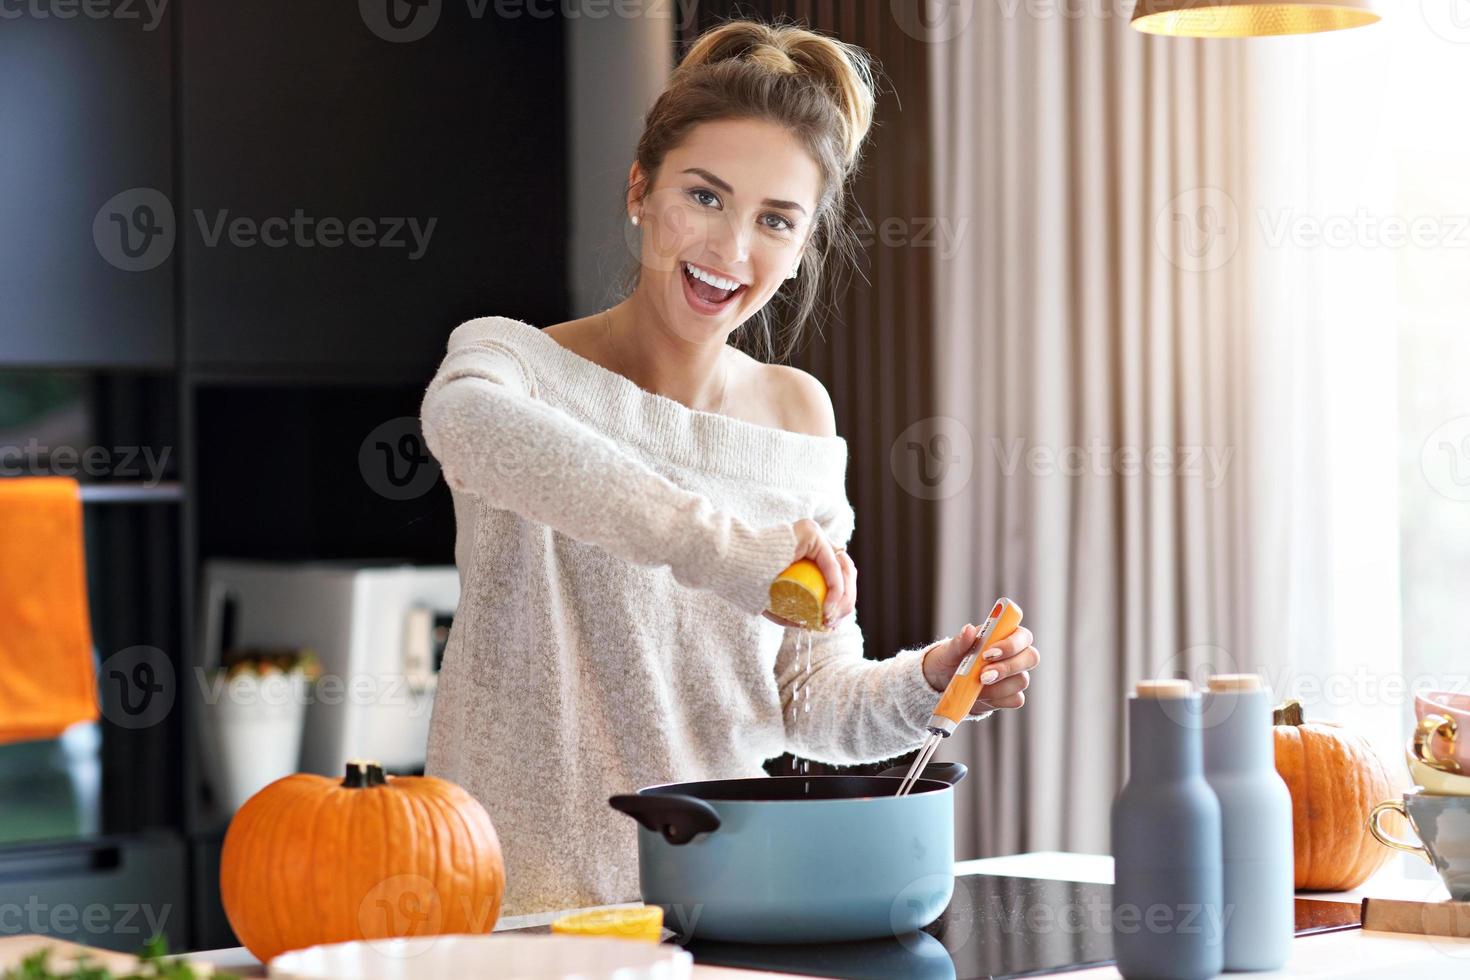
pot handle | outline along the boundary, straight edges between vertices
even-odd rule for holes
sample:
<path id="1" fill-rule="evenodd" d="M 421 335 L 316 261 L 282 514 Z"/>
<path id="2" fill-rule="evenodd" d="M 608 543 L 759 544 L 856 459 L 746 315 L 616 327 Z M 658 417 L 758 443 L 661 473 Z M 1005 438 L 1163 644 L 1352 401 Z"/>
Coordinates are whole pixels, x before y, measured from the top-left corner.
<path id="1" fill-rule="evenodd" d="M 721 823 L 717 810 L 704 801 L 688 795 L 654 793 L 646 794 L 616 794 L 608 800 L 610 806 L 631 816 L 647 829 L 660 834 L 672 845 L 684 845 L 700 833 L 712 832 L 718 829 Z"/>
<path id="2" fill-rule="evenodd" d="M 924 768 L 919 778 L 937 780 L 953 785 L 957 784 L 968 773 L 968 768 L 965 764 L 957 762 L 932 762 Z M 905 777 L 910 766 L 900 765 L 882 771 L 877 775 L 886 776 Z"/>

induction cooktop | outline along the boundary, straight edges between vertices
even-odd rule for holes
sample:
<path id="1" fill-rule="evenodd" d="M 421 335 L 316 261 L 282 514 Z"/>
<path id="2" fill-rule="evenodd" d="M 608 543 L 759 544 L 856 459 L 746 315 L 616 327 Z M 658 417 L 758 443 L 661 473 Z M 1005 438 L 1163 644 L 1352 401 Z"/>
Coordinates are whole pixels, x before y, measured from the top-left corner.
<path id="1" fill-rule="evenodd" d="M 785 945 L 749 945 L 696 939 L 685 944 L 696 963 L 827 977 L 930 980 L 971 980 L 1022 977 L 1112 964 L 1110 921 L 1111 885 L 980 874 L 956 876 L 954 896 L 941 917 L 924 930 L 889 939 L 825 944 Z M 1296 935 L 1360 928 L 1359 904 L 1296 899 Z"/>

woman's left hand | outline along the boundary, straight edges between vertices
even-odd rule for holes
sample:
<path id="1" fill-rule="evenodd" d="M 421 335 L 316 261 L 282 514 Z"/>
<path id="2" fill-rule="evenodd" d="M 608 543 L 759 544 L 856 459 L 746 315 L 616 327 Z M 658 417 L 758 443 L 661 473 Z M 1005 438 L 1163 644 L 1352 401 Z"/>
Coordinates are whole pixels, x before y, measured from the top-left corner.
<path id="1" fill-rule="evenodd" d="M 985 652 L 988 658 L 975 666 L 981 670 L 982 690 L 970 714 L 979 715 L 994 709 L 1011 709 L 1023 707 L 1025 701 L 1025 691 L 1029 685 L 1029 672 L 1039 665 L 1039 652 L 1033 645 L 1034 635 L 1025 627 L 1018 628 Z M 979 629 L 974 624 L 966 624 L 959 634 L 934 644 L 924 653 L 923 668 L 925 678 L 937 693 L 945 690 L 960 663 L 975 644 Z M 992 671 L 995 677 L 986 679 Z"/>
<path id="2" fill-rule="evenodd" d="M 842 572 L 844 588 L 841 593 L 829 592 L 823 611 L 823 625 L 825 630 L 833 630 L 854 612 L 857 596 L 857 585 L 858 571 L 845 548 L 835 548 L 834 556 Z M 784 627 L 801 628 L 800 624 L 794 623 L 777 616 L 768 610 L 761 614 L 767 619 Z"/>

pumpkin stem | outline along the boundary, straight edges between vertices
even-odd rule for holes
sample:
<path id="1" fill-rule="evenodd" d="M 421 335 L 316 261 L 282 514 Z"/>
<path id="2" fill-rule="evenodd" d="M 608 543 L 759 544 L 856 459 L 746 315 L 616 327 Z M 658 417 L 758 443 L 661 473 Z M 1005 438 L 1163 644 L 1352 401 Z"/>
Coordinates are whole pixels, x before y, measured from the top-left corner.
<path id="1" fill-rule="evenodd" d="M 367 788 L 386 784 L 386 777 L 380 764 L 370 760 L 349 760 L 346 764 L 346 771 L 344 779 L 341 785 L 345 788 Z"/>
<path id="2" fill-rule="evenodd" d="M 1304 716 L 1300 699 L 1289 699 L 1273 710 L 1273 725 L 1301 726 L 1304 722 Z"/>

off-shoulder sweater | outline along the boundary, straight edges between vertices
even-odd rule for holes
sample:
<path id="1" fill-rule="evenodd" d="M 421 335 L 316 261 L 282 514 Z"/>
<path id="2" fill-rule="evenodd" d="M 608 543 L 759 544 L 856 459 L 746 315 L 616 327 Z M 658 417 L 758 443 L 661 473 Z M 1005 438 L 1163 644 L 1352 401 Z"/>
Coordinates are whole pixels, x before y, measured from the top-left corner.
<path id="1" fill-rule="evenodd" d="M 765 776 L 762 762 L 786 752 L 832 765 L 874 762 L 917 748 L 940 695 L 921 672 L 925 644 L 882 660 L 866 659 L 856 614 L 802 646 L 800 633 L 762 618 L 770 582 L 795 556 L 794 521 L 812 517 L 838 547 L 849 543 L 855 520 L 845 492 L 846 440 L 798 433 L 694 409 L 652 392 L 572 351 L 538 328 L 512 318 L 486 317 L 459 325 L 421 404 L 422 431 L 453 495 L 461 596 L 440 670 L 425 771 L 461 784 L 487 808 L 500 839 L 506 870 L 505 915 L 639 900 L 637 824 L 608 805 L 608 797 L 665 782 Z"/>

